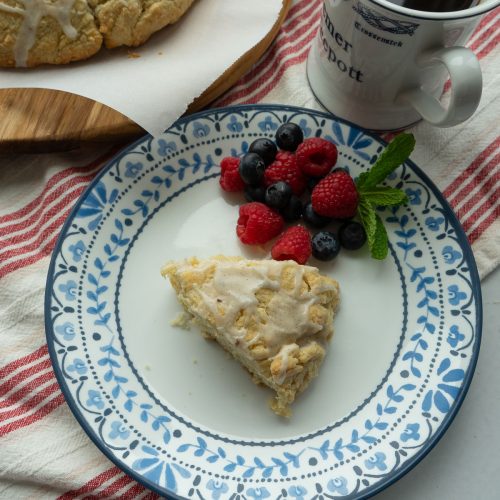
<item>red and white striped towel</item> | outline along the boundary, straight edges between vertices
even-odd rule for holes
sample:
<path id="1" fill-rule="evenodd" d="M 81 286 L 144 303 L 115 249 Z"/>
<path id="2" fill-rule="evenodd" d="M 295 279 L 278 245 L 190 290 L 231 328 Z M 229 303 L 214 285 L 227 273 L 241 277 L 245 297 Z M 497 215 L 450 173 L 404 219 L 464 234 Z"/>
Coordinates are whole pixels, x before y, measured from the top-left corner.
<path id="1" fill-rule="evenodd" d="M 117 151 L 116 147 L 90 147 L 76 152 L 30 156 L 11 155 L 1 158 L 0 179 L 0 498 L 90 498 L 158 498 L 123 473 L 103 456 L 79 427 L 65 403 L 52 371 L 45 341 L 43 313 L 43 294 L 50 255 L 63 222 L 73 204 L 104 163 Z M 485 84 L 482 102 L 474 117 L 461 126 L 442 130 L 421 123 L 412 129 L 417 139 L 417 147 L 412 157 L 442 190 L 461 220 L 471 243 L 482 278 L 500 263 L 499 180 L 500 138 L 498 134 L 498 118 L 500 91 L 499 10 L 484 17 L 469 44 L 481 60 Z M 305 75 L 305 60 L 319 21 L 321 0 L 295 0 L 276 41 L 255 67 L 232 89 L 217 101 L 216 105 L 263 102 L 286 103 L 319 109 L 308 88 Z"/>

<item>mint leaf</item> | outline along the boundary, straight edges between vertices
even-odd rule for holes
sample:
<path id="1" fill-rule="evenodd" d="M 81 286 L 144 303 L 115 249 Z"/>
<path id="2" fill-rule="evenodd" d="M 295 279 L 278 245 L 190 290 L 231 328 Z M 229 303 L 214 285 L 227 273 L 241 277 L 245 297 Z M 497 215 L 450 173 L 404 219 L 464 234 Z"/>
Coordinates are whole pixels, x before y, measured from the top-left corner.
<path id="1" fill-rule="evenodd" d="M 367 241 L 370 251 L 372 257 L 378 260 L 382 260 L 385 259 L 388 253 L 388 236 L 381 219 L 376 213 L 372 204 L 365 198 L 361 198 L 358 207 L 358 215 L 365 229 L 367 236 Z"/>
<path id="2" fill-rule="evenodd" d="M 370 249 L 371 249 L 375 238 L 376 226 L 376 214 L 374 208 L 368 200 L 361 198 L 358 205 L 358 209 L 357 209 L 359 217 L 367 235 L 367 241 Z"/>
<path id="3" fill-rule="evenodd" d="M 356 186 L 359 192 L 361 188 L 362 189 L 363 186 L 366 181 L 367 177 L 369 176 L 369 172 L 367 171 L 368 172 L 363 172 L 360 174 L 359 175 L 355 181 Z"/>
<path id="4" fill-rule="evenodd" d="M 415 140 L 413 134 L 402 133 L 392 140 L 381 154 L 366 176 L 361 175 L 358 180 L 357 187 L 360 192 L 374 187 L 381 182 L 392 172 L 408 158 L 413 150 L 415 145 Z"/>
<path id="5" fill-rule="evenodd" d="M 380 260 L 384 260 L 388 253 L 388 236 L 382 221 L 378 214 L 375 214 L 376 220 L 376 226 L 373 243 L 370 247 L 371 255 L 374 259 Z"/>
<path id="6" fill-rule="evenodd" d="M 399 189 L 388 187 L 375 187 L 371 188 L 362 190 L 362 198 L 364 198 L 372 204 L 376 206 L 390 206 L 399 205 L 407 203 L 408 199 L 407 195 Z"/>

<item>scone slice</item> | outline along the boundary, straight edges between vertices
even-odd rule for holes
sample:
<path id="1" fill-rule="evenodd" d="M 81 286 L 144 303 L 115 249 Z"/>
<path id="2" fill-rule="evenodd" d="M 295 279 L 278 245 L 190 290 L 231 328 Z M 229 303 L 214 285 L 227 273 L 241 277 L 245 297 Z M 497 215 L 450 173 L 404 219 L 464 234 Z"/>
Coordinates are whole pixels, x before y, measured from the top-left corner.
<path id="1" fill-rule="evenodd" d="M 293 261 L 249 260 L 238 257 L 217 256 L 206 260 L 191 258 L 184 261 L 167 263 L 162 269 L 162 275 L 168 277 L 182 305 L 206 337 L 213 338 L 251 373 L 255 382 L 269 387 L 277 393 L 270 405 L 277 415 L 287 416 L 291 414 L 289 407 L 297 395 L 305 389 L 317 374 L 324 358 L 327 344 L 333 334 L 333 316 L 339 300 L 339 287 L 336 281 L 320 274 L 316 268 L 297 264 Z"/>

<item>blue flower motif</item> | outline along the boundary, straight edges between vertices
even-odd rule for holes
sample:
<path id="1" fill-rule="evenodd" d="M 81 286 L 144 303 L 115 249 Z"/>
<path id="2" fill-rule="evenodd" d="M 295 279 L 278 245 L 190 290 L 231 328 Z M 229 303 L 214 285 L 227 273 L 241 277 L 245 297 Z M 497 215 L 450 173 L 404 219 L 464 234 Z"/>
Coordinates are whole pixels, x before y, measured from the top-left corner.
<path id="1" fill-rule="evenodd" d="M 422 190 L 419 188 L 416 189 L 408 188 L 405 191 L 408 197 L 410 205 L 420 205 L 421 203 L 421 198 Z"/>
<path id="2" fill-rule="evenodd" d="M 452 286 L 448 286 L 448 291 L 449 303 L 454 306 L 458 305 L 461 301 L 466 299 L 468 295 L 464 292 L 460 291 L 457 285 L 450 285 Z"/>
<path id="3" fill-rule="evenodd" d="M 259 487 L 261 488 L 249 488 L 247 492 L 247 495 L 258 500 L 261 498 L 266 498 L 271 496 L 271 493 L 263 486 Z"/>
<path id="4" fill-rule="evenodd" d="M 77 242 L 69 246 L 69 250 L 72 254 L 72 258 L 74 262 L 78 262 L 81 260 L 82 256 L 86 249 L 86 246 L 81 239 Z"/>
<path id="5" fill-rule="evenodd" d="M 371 155 L 364 151 L 364 149 L 370 146 L 374 140 L 367 136 L 366 136 L 364 132 L 354 127 L 349 127 L 347 138 L 344 135 L 343 129 L 341 124 L 334 121 L 332 124 L 332 130 L 334 137 L 327 135 L 324 136 L 324 138 L 333 142 L 337 145 L 349 145 L 359 157 L 367 161 L 371 161 Z"/>
<path id="6" fill-rule="evenodd" d="M 291 486 L 288 490 L 288 492 L 290 496 L 295 498 L 298 500 L 304 500 L 304 495 L 308 494 L 307 493 L 307 489 L 302 486 Z"/>
<path id="7" fill-rule="evenodd" d="M 450 245 L 448 245 L 443 248 L 442 253 L 444 259 L 447 264 L 452 264 L 457 260 L 462 258 L 462 253 L 458 251 L 453 249 Z"/>
<path id="8" fill-rule="evenodd" d="M 442 382 L 437 385 L 437 389 L 432 389 L 427 392 L 422 401 L 422 410 L 425 412 L 429 412 L 433 405 L 442 413 L 445 414 L 449 412 L 451 407 L 450 400 L 455 400 L 460 393 L 460 387 L 465 375 L 464 370 L 459 368 L 450 369 L 451 367 L 451 362 L 449 358 L 444 358 L 437 369 L 437 375 L 441 377 Z"/>
<path id="9" fill-rule="evenodd" d="M 359 154 L 360 150 L 365 148 L 369 146 L 374 141 L 366 135 L 362 130 L 357 130 L 353 127 L 351 128 L 348 136 L 347 145 L 352 147 L 355 151 L 355 152 Z"/>
<path id="10" fill-rule="evenodd" d="M 75 332 L 74 325 L 70 322 L 66 322 L 63 324 L 55 327 L 55 332 L 63 336 L 63 339 L 67 341 L 71 341 L 75 336 Z"/>
<path id="11" fill-rule="evenodd" d="M 135 470 L 141 471 L 143 477 L 155 484 L 161 484 L 164 477 L 166 487 L 173 491 L 177 491 L 177 481 L 175 475 L 175 471 L 184 478 L 191 477 L 191 472 L 177 464 L 169 461 L 167 462 L 159 458 L 160 454 L 157 450 L 148 446 L 142 446 L 141 450 L 148 455 L 135 460 L 132 464 L 132 468 Z"/>
<path id="12" fill-rule="evenodd" d="M 406 442 L 410 440 L 413 440 L 418 441 L 420 438 L 419 430 L 420 426 L 417 422 L 412 424 L 407 424 L 406 428 L 402 433 L 400 437 L 402 441 Z"/>
<path id="13" fill-rule="evenodd" d="M 75 372 L 80 375 L 86 374 L 87 368 L 84 362 L 84 361 L 79 358 L 75 358 L 72 364 L 68 365 L 67 367 L 67 371 L 70 372 Z"/>
<path id="14" fill-rule="evenodd" d="M 94 406 L 99 409 L 102 409 L 104 406 L 104 402 L 102 399 L 100 391 L 90 390 L 88 392 L 88 399 L 86 403 L 88 407 Z"/>
<path id="15" fill-rule="evenodd" d="M 386 456 L 384 453 L 380 452 L 376 452 L 374 456 L 370 457 L 366 460 L 364 462 L 366 467 L 371 470 L 372 469 L 376 468 L 381 471 L 383 471 L 387 469 L 387 465 L 385 464 Z"/>
<path id="16" fill-rule="evenodd" d="M 209 134 L 210 130 L 209 126 L 196 121 L 193 124 L 193 134 L 196 138 L 200 138 L 205 137 Z"/>
<path id="17" fill-rule="evenodd" d="M 435 232 L 439 230 L 440 229 L 440 225 L 444 222 L 444 218 L 442 217 L 435 217 L 437 218 L 432 217 L 428 217 L 425 219 L 425 223 L 430 230 Z"/>
<path id="18" fill-rule="evenodd" d="M 208 483 L 207 484 L 207 488 L 212 491 L 212 499 L 217 500 L 225 493 L 229 490 L 229 489 L 228 485 L 224 482 L 217 480 L 210 479 Z"/>
<path id="19" fill-rule="evenodd" d="M 257 488 L 249 488 L 247 491 L 247 495 L 257 500 L 268 498 L 270 495 L 269 491 L 264 487 L 259 487 Z"/>
<path id="20" fill-rule="evenodd" d="M 73 280 L 68 280 L 66 283 L 60 284 L 58 288 L 61 292 L 65 293 L 65 299 L 69 301 L 71 301 L 75 300 L 76 295 L 77 291 L 77 283 Z"/>
<path id="21" fill-rule="evenodd" d="M 127 162 L 126 164 L 125 177 L 131 178 L 135 178 L 138 174 L 143 168 L 143 164 L 140 162 L 133 163 L 131 162 Z"/>
<path id="22" fill-rule="evenodd" d="M 347 495 L 348 493 L 347 484 L 347 480 L 344 476 L 339 476 L 328 481 L 327 486 L 328 490 L 333 493 L 337 493 L 341 495 Z"/>
<path id="23" fill-rule="evenodd" d="M 177 148 L 175 142 L 172 141 L 167 143 L 164 139 L 159 139 L 158 142 L 158 154 L 162 156 L 166 156 L 175 152 L 176 152 Z"/>
<path id="24" fill-rule="evenodd" d="M 230 119 L 230 123 L 226 126 L 231 132 L 235 132 L 238 133 L 242 131 L 243 127 L 243 125 L 237 120 L 236 116 L 232 115 Z"/>
<path id="25" fill-rule="evenodd" d="M 452 325 L 448 334 L 447 341 L 452 348 L 456 348 L 459 342 L 463 341 L 465 339 L 465 335 L 459 332 L 459 329 L 457 325 Z"/>
<path id="26" fill-rule="evenodd" d="M 121 439 L 127 439 L 130 433 L 130 432 L 125 425 L 123 425 L 121 421 L 113 421 L 111 425 L 111 430 L 109 434 L 110 439 L 115 439 L 118 437 Z"/>
<path id="27" fill-rule="evenodd" d="M 88 228 L 93 231 L 95 230 L 102 218 L 105 206 L 113 203 L 118 195 L 118 189 L 114 189 L 108 194 L 105 185 L 101 180 L 90 193 L 86 197 L 76 215 L 76 217 L 82 218 L 83 217 L 94 217 L 88 224 Z"/>
<path id="28" fill-rule="evenodd" d="M 265 119 L 257 124 L 261 131 L 266 132 L 270 132 L 274 131 L 278 128 L 278 124 L 272 120 L 270 116 L 268 114 Z"/>
<path id="29" fill-rule="evenodd" d="M 304 137 L 308 137 L 311 135 L 312 131 L 307 125 L 307 121 L 306 119 L 302 119 L 299 121 L 299 125 L 303 132 L 304 136 Z"/>
<path id="30" fill-rule="evenodd" d="M 398 174 L 394 171 L 390 173 L 387 177 L 387 179 L 392 180 L 396 179 Z"/>

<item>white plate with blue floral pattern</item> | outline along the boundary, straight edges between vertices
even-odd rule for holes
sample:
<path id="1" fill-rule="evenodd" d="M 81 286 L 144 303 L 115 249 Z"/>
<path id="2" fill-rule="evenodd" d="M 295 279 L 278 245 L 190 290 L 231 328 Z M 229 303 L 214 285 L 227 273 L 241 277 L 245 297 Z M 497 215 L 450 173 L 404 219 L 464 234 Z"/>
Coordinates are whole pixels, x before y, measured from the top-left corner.
<path id="1" fill-rule="evenodd" d="M 323 113 L 293 107 L 257 105 L 206 111 L 180 120 L 160 138 L 144 137 L 112 160 L 80 198 L 61 233 L 48 274 L 46 298 L 46 333 L 53 365 L 64 395 L 77 420 L 103 453 L 136 480 L 163 496 L 176 498 L 225 499 L 320 499 L 369 497 L 389 485 L 422 459 L 445 431 L 458 410 L 472 378 L 480 344 L 481 305 L 479 281 L 472 253 L 456 217 L 432 182 L 412 162 L 406 162 L 386 181 L 407 191 L 410 201 L 407 206 L 380 212 L 390 235 L 390 254 L 383 263 L 370 258 L 366 249 L 341 253 L 334 262 L 316 265 L 340 282 L 343 300 L 335 322 L 336 333 L 318 378 L 294 404 L 292 419 L 277 418 L 267 407 L 268 391 L 254 385 L 245 371 L 213 343 L 205 341 L 197 331 L 184 331 L 170 325 L 181 309 L 169 284 L 160 275 L 160 267 L 166 260 L 218 254 L 266 257 L 266 249 L 242 248 L 234 234 L 240 196 L 223 196 L 218 184 L 219 164 L 223 156 L 243 154 L 256 137 L 272 137 L 279 124 L 290 121 L 300 124 L 306 137 L 323 136 L 338 144 L 340 165 L 357 175 L 372 164 L 385 145 L 377 137 Z"/>

